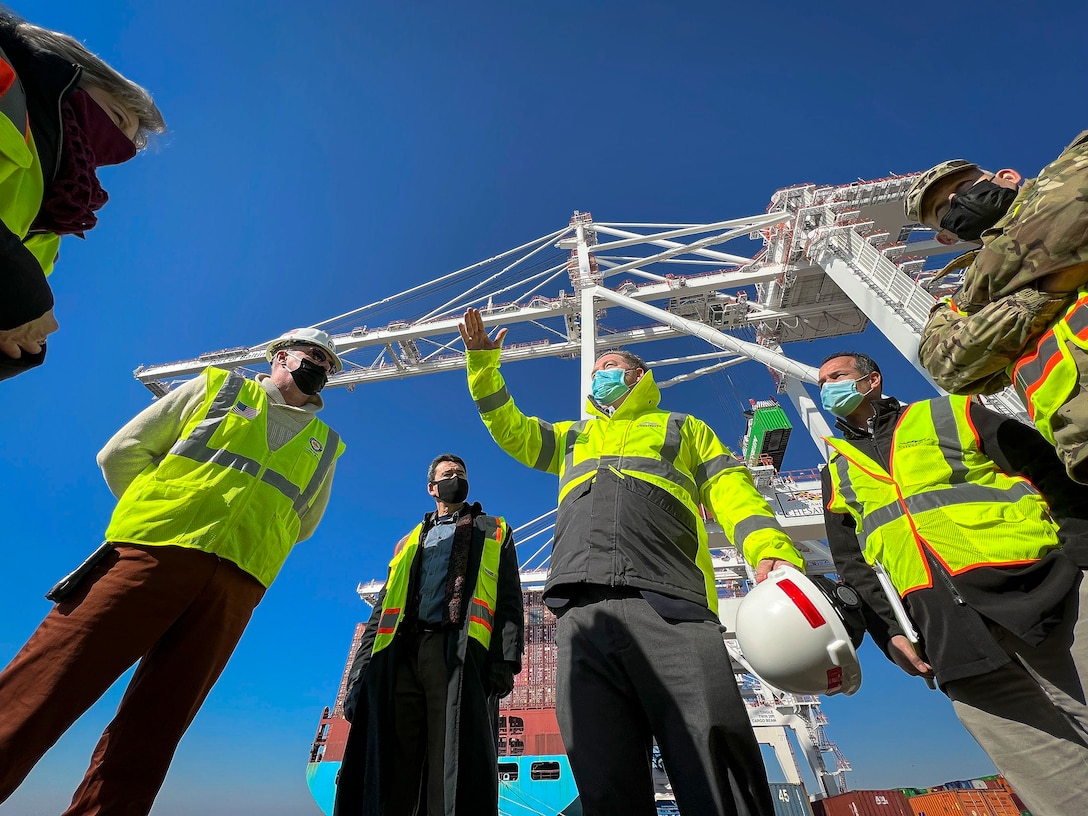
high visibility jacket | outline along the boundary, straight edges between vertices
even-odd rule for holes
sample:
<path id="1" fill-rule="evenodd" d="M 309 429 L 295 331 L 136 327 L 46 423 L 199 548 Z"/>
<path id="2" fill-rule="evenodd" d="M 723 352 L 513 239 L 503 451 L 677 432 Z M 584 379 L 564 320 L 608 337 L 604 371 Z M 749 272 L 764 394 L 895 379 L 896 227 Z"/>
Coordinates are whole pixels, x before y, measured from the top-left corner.
<path id="1" fill-rule="evenodd" d="M 1070 349 L 1076 347 L 1088 354 L 1088 288 L 1081 288 L 1076 300 L 1065 313 L 1039 340 L 1034 352 L 1025 356 L 1012 366 L 1012 379 L 1019 393 L 1024 400 L 1030 416 L 1038 429 L 1051 443 L 1055 442 L 1053 419 L 1058 410 L 1064 406 L 1079 388 L 1083 372 L 1079 371 Z"/>
<path id="2" fill-rule="evenodd" d="M 473 523 L 484 531 L 484 546 L 472 597 L 467 607 L 468 636 L 478 641 L 485 649 L 489 649 L 495 621 L 495 612 L 498 593 L 498 577 L 501 546 L 508 529 L 504 518 L 480 514 Z M 412 567 L 421 542 L 424 525 L 422 521 L 406 536 L 399 541 L 390 565 L 372 654 L 376 654 L 391 644 L 403 619 L 408 600 L 408 589 Z"/>
<path id="3" fill-rule="evenodd" d="M 42 205 L 46 183 L 55 177 L 61 138 L 60 101 L 77 83 L 82 70 L 60 58 L 31 50 L 23 43 L 0 32 L 0 261 L 11 284 L 10 291 L 20 293 L 20 302 L 3 304 L 0 328 L 10 328 L 40 316 L 53 302 L 42 277 L 51 273 L 58 252 L 60 236 L 50 233 L 29 231 Z M 20 69 L 33 74 L 26 82 L 20 78 Z"/>
<path id="4" fill-rule="evenodd" d="M 502 448 L 521 463 L 559 476 L 559 498 L 554 545 L 545 593 L 559 584 L 588 583 L 645 589 L 696 602 L 716 612 L 717 596 L 705 526 L 699 511 L 700 502 L 710 507 L 727 535 L 753 565 L 763 558 L 779 558 L 800 565 L 803 560 L 777 522 L 769 505 L 756 489 L 747 468 L 718 439 L 708 425 L 691 416 L 659 409 L 660 392 L 648 371 L 632 389 L 623 403 L 610 417 L 589 404 L 593 419 L 552 423 L 522 414 L 511 398 L 498 369 L 499 350 L 468 352 L 469 388 L 489 432 Z"/>
<path id="5" fill-rule="evenodd" d="M 268 397 L 261 385 L 238 374 L 211 367 L 205 370 L 207 388 L 203 405 L 189 420 L 177 442 L 162 460 L 147 467 L 128 487 L 117 504 L 106 533 L 107 540 L 145 545 L 172 545 L 208 551 L 234 563 L 269 587 L 298 539 L 301 513 L 311 506 L 332 465 L 345 448 L 338 434 L 315 416 L 306 427 L 275 452 L 268 450 L 267 433 Z"/>
<path id="6" fill-rule="evenodd" d="M 916 403 L 904 409 L 894 432 L 888 471 L 844 439 L 826 439 L 834 451 L 828 465 L 834 492 L 827 508 L 833 512 L 851 514 L 868 563 L 882 563 L 901 596 L 933 585 L 931 558 L 952 576 L 978 567 L 1014 566 L 1032 563 L 1059 546 L 1056 523 L 1051 519 L 1045 500 L 1028 480 L 1003 473 L 982 451 L 968 416 L 968 397 L 951 396 Z"/>

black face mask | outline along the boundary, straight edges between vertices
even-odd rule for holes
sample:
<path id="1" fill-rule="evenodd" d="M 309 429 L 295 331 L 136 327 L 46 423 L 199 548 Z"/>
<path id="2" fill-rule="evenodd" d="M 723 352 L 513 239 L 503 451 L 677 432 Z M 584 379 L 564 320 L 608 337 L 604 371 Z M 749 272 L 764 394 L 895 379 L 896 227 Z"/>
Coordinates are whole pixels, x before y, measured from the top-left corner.
<path id="1" fill-rule="evenodd" d="M 977 241 L 983 232 L 994 226 L 1007 212 L 1017 194 L 1017 190 L 999 186 L 991 181 L 980 181 L 967 191 L 952 198 L 949 209 L 942 218 L 939 225 L 941 229 L 949 231 L 962 240 Z"/>
<path id="2" fill-rule="evenodd" d="M 446 504 L 458 504 L 464 502 L 468 495 L 469 491 L 469 484 L 466 478 L 457 476 L 453 476 L 448 478 L 439 480 L 432 482 L 437 488 L 438 499 Z"/>
<path id="3" fill-rule="evenodd" d="M 315 395 L 321 391 L 328 381 L 328 375 L 323 368 L 304 357 L 296 356 L 295 358 L 299 363 L 299 367 L 290 372 L 292 378 L 296 386 L 306 395 Z"/>

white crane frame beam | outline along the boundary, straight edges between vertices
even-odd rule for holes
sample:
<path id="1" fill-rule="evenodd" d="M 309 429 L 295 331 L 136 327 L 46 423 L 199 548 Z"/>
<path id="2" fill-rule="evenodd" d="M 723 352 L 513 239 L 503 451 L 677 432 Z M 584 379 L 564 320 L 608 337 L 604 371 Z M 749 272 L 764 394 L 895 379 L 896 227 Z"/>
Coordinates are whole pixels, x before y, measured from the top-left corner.
<path id="1" fill-rule="evenodd" d="M 669 298 L 676 295 L 695 296 L 726 288 L 741 288 L 774 280 L 782 273 L 776 265 L 748 270 L 721 271 L 667 282 L 644 284 L 631 293 L 628 299 L 639 301 Z M 342 356 L 362 349 L 392 346 L 403 341 L 455 336 L 461 319 L 460 315 L 415 323 L 405 326 L 334 335 L 338 350 Z M 244 368 L 264 363 L 266 343 L 256 347 L 234 349 L 202 355 L 194 360 L 140 367 L 133 373 L 145 385 L 193 376 L 209 365 L 234 368 Z M 569 316 L 580 311 L 577 298 L 568 295 L 544 306 L 506 306 L 483 314 L 484 325 L 488 328 Z M 456 359 L 445 360 L 398 366 L 394 363 L 392 371 L 375 370 L 349 364 L 345 371 L 331 378 L 327 387 L 349 386 L 360 382 L 416 375 L 447 370 L 464 364 L 458 351 Z M 562 355 L 578 351 L 580 344 L 570 347 L 554 343 L 550 348 L 536 347 L 504 350 L 503 361 Z M 787 311 L 768 311 L 755 309 L 746 320 L 751 323 L 795 315 Z"/>
<path id="2" fill-rule="evenodd" d="M 602 287 L 595 287 L 594 296 L 648 317 L 655 318 L 674 329 L 699 337 L 715 346 L 744 355 L 788 376 L 792 376 L 806 382 L 816 383 L 818 369 L 792 360 L 761 345 L 738 339 L 696 321 L 687 319 Z"/>

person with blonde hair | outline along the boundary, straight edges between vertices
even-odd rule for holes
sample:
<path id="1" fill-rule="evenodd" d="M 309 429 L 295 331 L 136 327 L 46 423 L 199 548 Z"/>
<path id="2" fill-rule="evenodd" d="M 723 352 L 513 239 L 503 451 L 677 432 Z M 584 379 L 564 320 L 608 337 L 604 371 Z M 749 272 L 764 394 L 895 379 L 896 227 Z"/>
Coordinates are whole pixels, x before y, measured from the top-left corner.
<path id="1" fill-rule="evenodd" d="M 32 25 L 0 7 L 0 258 L 6 296 L 0 304 L 0 380 L 11 377 L 44 362 L 46 337 L 59 327 L 53 311 L 54 298 L 47 280 L 56 259 L 61 235 L 83 235 L 97 224 L 96 213 L 109 199 L 95 174 L 99 167 L 126 162 L 148 144 L 149 135 L 165 132 L 165 120 L 147 90 L 128 79 L 69 35 Z"/>

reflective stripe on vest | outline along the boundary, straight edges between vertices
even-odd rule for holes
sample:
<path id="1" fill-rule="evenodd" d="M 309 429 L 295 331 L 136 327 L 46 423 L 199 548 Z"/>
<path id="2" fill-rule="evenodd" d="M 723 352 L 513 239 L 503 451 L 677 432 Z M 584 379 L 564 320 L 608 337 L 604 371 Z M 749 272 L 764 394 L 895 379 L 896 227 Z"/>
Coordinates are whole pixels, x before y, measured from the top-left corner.
<path id="1" fill-rule="evenodd" d="M 383 609 L 379 621 L 377 630 L 379 634 L 392 634 L 395 630 L 401 614 L 401 608 L 393 608 Z"/>
<path id="2" fill-rule="evenodd" d="M 642 472 L 658 476 L 682 487 L 693 497 L 698 496 L 698 487 L 690 477 L 676 468 L 674 464 L 679 455 L 682 441 L 681 429 L 687 418 L 686 414 L 670 413 L 667 418 L 663 443 L 660 450 L 660 458 L 641 456 L 618 456 L 610 455 L 588 458 L 574 465 L 574 455 L 577 438 L 588 423 L 587 419 L 573 424 L 566 433 L 564 467 L 560 479 L 560 496 L 566 486 L 576 483 L 600 469 L 609 467 Z"/>
<path id="3" fill-rule="evenodd" d="M 338 435 L 316 417 L 275 452 L 267 447 L 269 398 L 261 384 L 221 369 L 209 368 L 204 372 L 207 388 L 201 408 L 186 422 L 182 436 L 162 460 L 154 462 L 133 480 L 117 504 L 106 534 L 109 540 L 149 545 L 171 545 L 205 550 L 233 563 L 269 587 L 300 535 L 301 517 L 316 496 L 343 447 Z"/>
<path id="4" fill-rule="evenodd" d="M 469 608 L 469 615 L 470 621 L 477 623 L 485 627 L 489 633 L 492 631 L 494 623 L 494 610 L 482 601 L 474 597 Z"/>
<path id="5" fill-rule="evenodd" d="M 901 416 L 893 436 L 891 473 L 844 440 L 827 439 L 836 452 L 830 464 L 834 491 L 828 506 L 832 512 L 851 514 L 868 563 L 882 562 L 900 594 L 933 585 L 926 553 L 931 554 L 953 575 L 978 567 L 1031 563 L 1058 545 L 1056 527 L 1040 494 L 1027 480 L 1002 473 L 979 449 L 965 397 L 944 397 L 909 406 Z"/>
<path id="6" fill-rule="evenodd" d="M 1029 415 L 1035 421 L 1037 411 L 1041 411 L 1045 424 L 1049 426 L 1048 408 L 1056 407 L 1065 396 L 1059 397 L 1056 404 L 1054 399 L 1040 400 L 1042 407 L 1037 405 L 1036 395 L 1046 384 L 1049 376 L 1065 357 L 1063 351 L 1067 338 L 1074 337 L 1088 343 L 1088 291 L 1081 289 L 1080 295 L 1057 324 L 1045 333 L 1037 343 L 1035 351 L 1012 366 L 1012 377 L 1016 387 L 1026 404 Z M 1044 435 L 1051 436 L 1044 429 Z"/>
<path id="7" fill-rule="evenodd" d="M 472 596 L 467 606 L 467 634 L 482 644 L 485 649 L 489 648 L 495 621 L 499 562 L 506 521 L 501 518 L 481 515 L 474 520 L 474 527 L 481 524 L 484 534 L 484 546 Z M 389 573 L 372 654 L 376 654 L 391 644 L 403 618 L 403 610 L 407 603 L 407 592 L 412 566 L 420 546 L 423 527 L 422 522 L 399 542 L 389 566 Z"/>
<path id="8" fill-rule="evenodd" d="M 336 458 L 340 440 L 339 434 L 330 428 L 321 452 L 321 458 L 305 489 L 301 489 L 280 473 L 270 469 L 260 472 L 264 466 L 254 459 L 219 448 L 208 447 L 208 443 L 225 419 L 238 397 L 246 378 L 232 371 L 226 382 L 214 399 L 206 417 L 188 437 L 180 440 L 171 448 L 170 453 L 200 463 L 208 463 L 237 470 L 260 479 L 280 492 L 291 502 L 296 513 L 300 513 L 312 500 Z"/>

